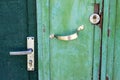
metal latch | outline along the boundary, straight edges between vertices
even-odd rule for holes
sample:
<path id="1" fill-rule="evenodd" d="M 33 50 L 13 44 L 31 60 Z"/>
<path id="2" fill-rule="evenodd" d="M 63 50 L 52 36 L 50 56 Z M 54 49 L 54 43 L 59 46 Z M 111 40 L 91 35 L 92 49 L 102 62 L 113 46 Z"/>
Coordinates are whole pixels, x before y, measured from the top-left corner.
<path id="1" fill-rule="evenodd" d="M 18 51 L 8 53 L 11 55 L 27 55 L 27 70 L 30 71 L 34 71 L 34 37 L 27 37 L 27 50 L 25 51 Z"/>
<path id="2" fill-rule="evenodd" d="M 94 4 L 94 12 L 90 17 L 90 22 L 95 25 L 99 23 L 100 23 L 100 19 L 101 19 L 99 12 L 99 4 L 95 3 Z"/>

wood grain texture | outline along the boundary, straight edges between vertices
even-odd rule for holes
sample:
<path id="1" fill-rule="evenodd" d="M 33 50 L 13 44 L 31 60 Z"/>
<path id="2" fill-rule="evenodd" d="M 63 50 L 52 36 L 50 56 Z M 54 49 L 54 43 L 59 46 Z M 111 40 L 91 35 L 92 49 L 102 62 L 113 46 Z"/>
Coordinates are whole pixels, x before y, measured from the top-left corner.
<path id="1" fill-rule="evenodd" d="M 109 2 L 111 1 L 107 0 L 104 0 L 104 6 L 103 19 L 103 25 L 102 38 L 102 57 L 101 70 L 101 80 L 106 80 L 106 69 L 107 55 L 107 46 L 108 48 L 107 44 L 108 45 L 107 41 L 108 43 L 108 38 L 107 34 L 109 23 Z"/>
<path id="2" fill-rule="evenodd" d="M 115 34 L 115 44 L 114 48 L 115 46 L 114 51 L 114 59 L 113 57 L 114 61 L 113 74 L 113 80 L 119 80 L 120 78 L 119 73 L 120 75 L 120 67 L 119 69 L 120 65 L 120 56 L 119 58 L 120 54 L 119 51 L 120 53 L 120 39 L 119 41 L 120 37 L 120 21 L 119 23 L 120 19 L 119 16 L 120 18 L 120 4 L 119 6 L 120 2 L 119 0 L 116 0 L 116 6 L 115 4 L 116 8 L 116 21 L 115 25 L 116 23 Z"/>
<path id="3" fill-rule="evenodd" d="M 36 0 L 36 6 L 37 20 L 37 35 L 38 39 L 37 37 L 38 41 L 38 74 L 39 80 L 44 80 L 43 77 L 44 77 L 43 74 L 43 64 L 44 60 L 43 62 L 42 49 L 42 44 L 43 46 L 42 40 L 43 42 L 42 37 L 42 30 L 43 32 L 42 27 L 42 3 L 41 5 L 42 1 L 40 0 Z M 49 79 L 48 78 L 48 80 L 49 80 Z"/>
<path id="4" fill-rule="evenodd" d="M 50 56 L 49 51 L 50 53 L 49 48 L 50 48 L 49 45 L 49 29 L 50 31 L 49 26 L 49 14 L 50 16 L 49 9 L 49 0 L 36 0 L 37 8 L 37 23 L 38 29 L 37 27 L 38 32 L 37 30 L 38 34 L 37 32 L 38 36 L 38 54 L 39 52 L 38 57 L 38 63 L 39 67 L 38 65 L 39 73 L 39 80 L 50 80 L 50 65 L 49 67 L 50 63 L 50 58 L 49 58 Z"/>
<path id="5" fill-rule="evenodd" d="M 100 56 L 101 58 L 100 54 L 101 50 L 100 52 L 101 44 L 101 38 L 102 40 L 101 35 L 101 33 L 102 29 L 98 26 L 100 25 L 95 25 L 94 28 L 94 53 L 93 57 L 94 55 L 93 64 L 93 80 L 98 80 L 100 75 Z M 102 11 L 102 0 L 95 0 L 95 2 L 99 4 L 99 15 Z"/>
<path id="6" fill-rule="evenodd" d="M 51 0 L 50 3 L 50 34 L 55 33 L 53 34 L 63 35 L 67 35 L 73 32 L 78 26 L 83 25 L 85 26 L 85 29 L 83 31 L 79 32 L 79 38 L 75 40 L 66 42 L 67 41 L 61 41 L 56 39 L 50 40 L 50 64 L 51 80 L 90 80 L 92 77 L 92 67 L 93 49 L 93 25 L 92 27 L 89 21 L 89 14 L 93 12 L 93 8 L 91 4 L 91 6 L 89 5 L 93 2 L 92 1 L 88 1 L 70 0 L 72 1 L 66 0 L 63 2 L 64 1 L 55 0 Z M 86 12 L 90 11 L 89 12 L 89 13 Z M 86 9 L 88 10 L 85 10 Z"/>
<path id="7" fill-rule="evenodd" d="M 93 73 L 94 75 L 94 80 L 97 80 L 98 77 L 97 72 L 98 74 L 99 61 L 100 35 L 100 31 L 99 27 L 97 27 L 94 33 L 94 27 L 89 21 L 89 17 L 94 11 L 94 4 L 93 6 L 94 0 L 85 0 L 87 1 L 81 0 L 82 1 L 76 0 L 70 0 L 72 1 L 67 0 L 63 1 L 57 0 L 37 0 L 37 12 L 38 36 L 38 47 L 39 53 L 38 57 L 39 63 L 39 79 L 42 80 L 89 80 L 93 79 Z M 55 39 L 49 39 L 49 35 L 53 33 L 59 35 L 68 35 L 75 32 L 74 31 L 81 25 L 85 25 L 85 29 L 83 31 L 79 32 L 79 38 L 75 40 L 71 41 L 62 41 Z M 96 69 L 93 69 L 93 65 L 94 67 Z M 94 43 L 95 40 L 95 45 Z M 97 71 L 92 71 L 95 70 Z M 94 63 L 93 61 L 94 59 Z"/>
<path id="8" fill-rule="evenodd" d="M 119 73 L 120 75 L 119 65 L 120 67 L 120 63 L 119 59 L 120 61 L 119 55 L 120 57 L 119 51 L 120 51 L 119 47 L 120 48 L 119 44 L 120 44 L 119 38 L 120 36 L 119 37 L 120 31 L 120 27 L 119 27 L 120 25 L 119 20 L 120 22 L 119 16 L 120 18 L 120 5 L 119 7 L 120 2 L 119 0 L 115 0 L 114 2 L 111 0 L 107 0 L 109 1 L 105 1 L 104 4 L 104 18 L 103 33 L 103 41 L 102 50 L 103 48 L 102 52 L 103 56 L 102 54 L 102 63 L 101 80 L 107 80 L 105 79 L 112 80 L 119 80 L 120 78 Z"/>
<path id="9" fill-rule="evenodd" d="M 115 80 L 117 79 L 112 79 L 113 74 L 115 74 L 113 72 L 114 68 L 113 70 L 113 65 L 114 61 L 113 63 L 114 59 L 114 56 L 113 58 L 115 51 L 114 53 L 115 45 L 114 47 L 115 43 L 115 33 L 116 19 L 116 1 L 113 2 L 110 0 L 109 7 L 109 21 L 108 32 L 107 36 L 108 34 L 108 43 L 107 52 L 108 50 L 107 55 L 107 62 L 106 69 L 107 67 L 106 72 L 106 76 L 107 76 L 109 80 Z"/>

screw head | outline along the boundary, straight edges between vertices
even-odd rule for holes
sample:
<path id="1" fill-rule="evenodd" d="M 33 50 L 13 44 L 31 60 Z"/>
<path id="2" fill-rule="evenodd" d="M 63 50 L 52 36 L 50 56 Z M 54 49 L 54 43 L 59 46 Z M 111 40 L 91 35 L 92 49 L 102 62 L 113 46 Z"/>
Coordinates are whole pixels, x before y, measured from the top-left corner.
<path id="1" fill-rule="evenodd" d="M 50 37 L 52 39 L 56 36 L 53 34 L 51 34 Z"/>

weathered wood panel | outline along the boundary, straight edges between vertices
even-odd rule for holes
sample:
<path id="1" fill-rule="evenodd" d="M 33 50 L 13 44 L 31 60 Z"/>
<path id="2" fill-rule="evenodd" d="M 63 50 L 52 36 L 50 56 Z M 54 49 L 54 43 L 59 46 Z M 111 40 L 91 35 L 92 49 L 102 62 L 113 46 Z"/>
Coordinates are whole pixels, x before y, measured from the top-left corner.
<path id="1" fill-rule="evenodd" d="M 119 59 L 120 53 L 119 55 L 120 48 L 120 44 L 119 46 L 120 42 L 119 40 L 120 38 L 120 17 L 119 19 L 120 15 L 120 1 L 118 0 L 113 1 L 111 0 L 104 0 L 104 18 L 103 31 L 103 35 L 102 39 L 103 37 L 102 43 L 103 41 L 102 46 L 102 63 L 101 80 L 119 80 L 120 78 L 119 73 L 120 75 L 120 68 L 119 70 L 120 64 L 120 57 Z"/>
<path id="2" fill-rule="evenodd" d="M 55 39 L 51 39 L 50 42 L 50 64 L 51 80 L 91 80 L 92 76 L 92 71 L 93 53 L 93 26 L 90 24 L 89 19 L 90 14 L 93 13 L 93 6 L 91 5 L 92 1 L 88 0 L 84 1 L 76 0 L 70 0 L 72 1 L 67 0 L 63 1 L 57 0 L 50 0 L 50 34 L 55 33 L 53 34 L 63 35 L 67 35 L 73 33 L 74 30 L 81 25 L 85 25 L 85 29 L 83 31 L 79 32 L 79 36 L 78 39 L 71 41 L 62 41 Z"/>
<path id="3" fill-rule="evenodd" d="M 101 48 L 100 50 L 101 46 L 101 38 L 102 40 L 101 35 L 102 27 L 101 29 L 100 25 L 95 25 L 94 28 L 94 53 L 93 57 L 94 55 L 93 62 L 93 80 L 98 80 L 100 77 L 100 67 L 101 69 L 100 62 L 100 54 L 101 50 L 100 52 Z M 102 12 L 102 0 L 96 0 L 95 3 L 99 4 L 99 14 L 103 13 Z"/>
<path id="4" fill-rule="evenodd" d="M 109 14 L 109 21 L 108 25 L 109 23 L 108 28 L 108 34 L 107 32 L 108 39 L 108 43 L 107 50 L 108 48 L 107 53 L 107 59 L 106 63 L 107 61 L 106 69 L 107 67 L 106 72 L 106 78 L 108 78 L 110 80 L 115 80 L 117 79 L 112 79 L 113 73 L 114 75 L 113 71 L 113 67 L 114 63 L 113 65 L 114 61 L 113 63 L 114 54 L 115 52 L 114 51 L 115 45 L 114 47 L 115 43 L 114 44 L 115 40 L 115 33 L 116 19 L 116 1 L 112 2 L 114 1 L 110 0 L 109 5 L 109 12 L 108 10 Z"/>
<path id="5" fill-rule="evenodd" d="M 115 29 L 115 42 L 114 49 L 113 62 L 114 62 L 113 67 L 113 78 L 111 79 L 115 80 L 119 80 L 120 78 L 120 7 L 119 3 L 120 5 L 120 0 L 116 0 L 116 5 L 113 5 L 117 7 L 115 8 L 116 12 L 116 19 L 114 19 L 113 20 L 114 23 L 114 20 L 116 20 L 115 23 L 116 27 L 114 27 Z M 111 5 L 111 7 L 112 7 L 112 6 Z"/>
<path id="6" fill-rule="evenodd" d="M 102 54 L 101 58 L 102 56 L 101 70 L 101 77 L 100 75 L 101 79 L 102 80 L 106 80 L 106 69 L 107 55 L 107 45 L 108 39 L 107 41 L 108 37 L 108 34 L 107 34 L 109 22 L 109 0 L 104 0 L 104 10 L 103 15 L 104 13 L 103 20 L 103 24 L 102 37 Z"/>
<path id="7" fill-rule="evenodd" d="M 98 26 L 96 26 L 92 25 L 89 21 L 89 17 L 94 11 L 94 0 L 70 0 L 72 1 L 66 0 L 37 0 L 37 9 L 38 37 L 38 48 L 39 56 L 38 54 L 39 68 L 39 79 L 42 80 L 93 80 L 98 80 L 99 76 L 99 68 L 100 50 L 101 30 Z M 79 32 L 79 36 L 78 39 L 71 41 L 62 41 L 55 39 L 49 39 L 49 35 L 53 33 L 55 34 L 62 35 L 68 35 L 75 32 L 74 31 L 81 25 L 82 25 L 86 26 L 84 30 Z M 102 2 L 103 1 L 98 0 L 95 2 L 99 3 L 100 1 L 100 7 Z"/>

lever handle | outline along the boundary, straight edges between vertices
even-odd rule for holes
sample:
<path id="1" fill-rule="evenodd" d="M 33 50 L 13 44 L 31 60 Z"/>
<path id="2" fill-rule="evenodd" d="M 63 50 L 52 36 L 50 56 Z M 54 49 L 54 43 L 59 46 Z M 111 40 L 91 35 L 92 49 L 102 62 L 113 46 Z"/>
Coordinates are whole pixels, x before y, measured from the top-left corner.
<path id="1" fill-rule="evenodd" d="M 8 53 L 11 55 L 26 55 L 32 53 L 34 51 L 31 49 L 26 50 L 28 51 L 18 51 Z"/>
<path id="2" fill-rule="evenodd" d="M 34 37 L 27 37 L 27 50 L 25 51 L 10 51 L 9 54 L 12 55 L 27 55 L 27 70 L 30 71 L 34 71 L 35 67 L 34 66 L 34 53 L 35 55 L 34 46 Z"/>
<path id="3" fill-rule="evenodd" d="M 74 33 L 70 35 L 63 36 L 59 36 L 52 34 L 50 36 L 51 39 L 55 38 L 61 40 L 68 41 L 69 40 L 73 40 L 77 38 L 78 38 L 78 33 L 79 31 L 84 29 L 84 25 L 80 25 L 82 26 L 78 27 L 77 31 Z"/>

